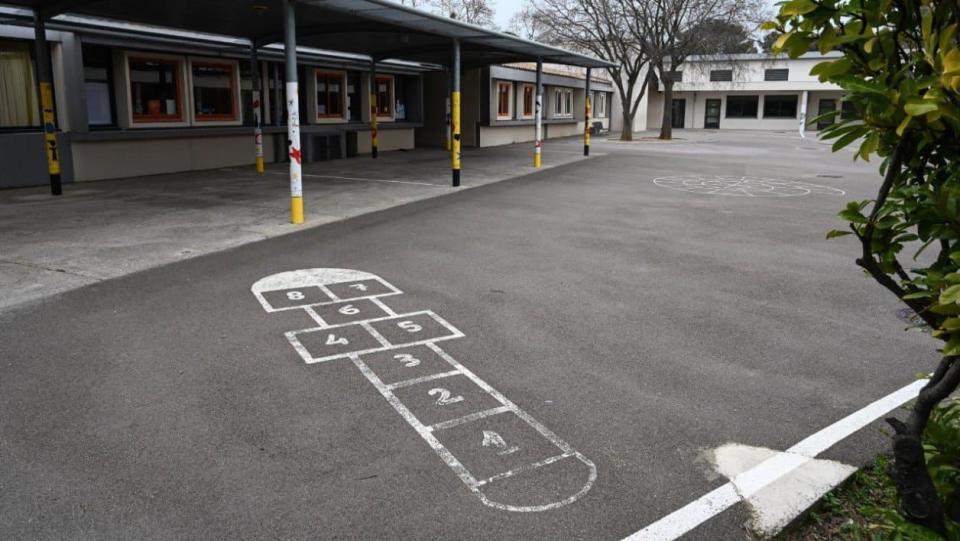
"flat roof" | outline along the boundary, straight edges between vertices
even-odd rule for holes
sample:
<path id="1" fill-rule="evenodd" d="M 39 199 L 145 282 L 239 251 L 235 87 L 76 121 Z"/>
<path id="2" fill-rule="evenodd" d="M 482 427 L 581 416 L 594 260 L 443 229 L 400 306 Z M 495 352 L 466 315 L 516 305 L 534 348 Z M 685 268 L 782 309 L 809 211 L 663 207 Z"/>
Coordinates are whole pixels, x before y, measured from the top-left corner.
<path id="1" fill-rule="evenodd" d="M 378 60 L 395 59 L 450 65 L 453 38 L 461 42 L 461 62 L 466 67 L 536 60 L 587 67 L 613 67 L 610 62 L 400 5 L 386 0 L 296 0 L 297 46 L 361 54 Z M 123 0 L 1 0 L 4 4 L 40 10 L 49 16 L 65 13 L 249 39 L 260 46 L 283 41 L 283 0 L 168 0 L 147 2 Z"/>

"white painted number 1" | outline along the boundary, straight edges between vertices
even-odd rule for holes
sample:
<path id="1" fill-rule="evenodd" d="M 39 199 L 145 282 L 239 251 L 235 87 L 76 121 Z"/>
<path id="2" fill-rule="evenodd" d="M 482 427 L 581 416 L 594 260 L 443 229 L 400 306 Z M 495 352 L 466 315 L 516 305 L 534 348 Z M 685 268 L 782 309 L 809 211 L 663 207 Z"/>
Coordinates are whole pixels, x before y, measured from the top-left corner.
<path id="1" fill-rule="evenodd" d="M 436 401 L 436 404 L 442 406 L 460 402 L 465 399 L 461 396 L 451 397 L 451 393 L 449 390 L 442 388 L 434 388 L 428 391 L 429 396 L 441 395 Z"/>
<path id="2" fill-rule="evenodd" d="M 305 297 L 303 293 L 299 291 L 291 291 L 287 293 L 287 298 L 290 300 L 303 300 Z"/>
<path id="3" fill-rule="evenodd" d="M 346 315 L 355 315 L 361 311 L 352 304 L 348 304 L 338 309 L 339 313 Z"/>
<path id="4" fill-rule="evenodd" d="M 348 340 L 344 337 L 337 338 L 334 333 L 329 333 L 326 341 L 326 345 L 347 345 L 349 344 Z"/>

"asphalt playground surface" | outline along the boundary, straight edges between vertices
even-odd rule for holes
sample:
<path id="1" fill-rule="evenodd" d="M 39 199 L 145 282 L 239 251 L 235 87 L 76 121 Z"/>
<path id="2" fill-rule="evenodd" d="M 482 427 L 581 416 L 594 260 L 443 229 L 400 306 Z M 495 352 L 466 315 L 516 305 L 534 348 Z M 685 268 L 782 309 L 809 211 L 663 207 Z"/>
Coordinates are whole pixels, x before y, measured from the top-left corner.
<path id="1" fill-rule="evenodd" d="M 589 160 L 286 235 L 88 286 L 0 312 L 0 539 L 622 539 L 724 483 L 704 459 L 704 452 L 730 442 L 781 450 L 911 381 L 936 361 L 935 343 L 921 332 L 905 332 L 897 301 L 861 274 L 853 262 L 856 244 L 848 238 L 825 242 L 824 232 L 840 225 L 835 213 L 848 201 L 870 198 L 878 183 L 875 164 L 853 164 L 850 153 L 831 155 L 827 146 L 789 134 L 701 134 L 673 143 L 597 143 Z M 410 378 L 451 370 L 428 345 L 404 346 L 404 317 L 380 321 L 378 330 L 396 348 L 308 365 L 284 333 L 318 326 L 303 308 L 268 312 L 250 288 L 259 279 L 282 272 L 318 268 L 354 269 L 375 275 L 400 292 L 376 299 L 397 314 L 431 311 L 442 320 L 417 319 L 429 337 L 464 335 L 432 343 L 469 371 L 382 391 L 359 367 L 366 366 L 382 384 L 406 379 L 403 353 L 419 358 Z M 885 447 L 887 440 L 876 423 L 830 449 L 823 457 L 860 466 Z M 738 504 L 689 532 L 688 539 L 742 539 L 747 510 Z M 493 479 L 479 491 L 507 507 L 545 507 L 527 512 L 489 505 L 443 457 L 447 451 L 476 479 Z M 302 342 L 311 356 L 350 351 L 322 332 Z M 324 295 L 298 286 L 272 295 L 269 306 L 297 301 L 297 294 Z M 530 419 L 577 452 L 543 465 L 559 452 Z M 430 431 L 440 451 L 401 412 L 408 411 L 421 426 L 461 419 Z M 517 409 L 464 420 L 463 416 L 500 406 L 506 397 Z M 353 344 L 371 339 L 357 324 L 344 331 Z M 567 139 L 547 145 L 576 152 L 581 142 Z M 788 180 L 807 185 L 768 183 L 757 178 Z M 328 290 L 350 291 L 345 280 Z M 574 501 L 562 501 L 587 485 Z"/>

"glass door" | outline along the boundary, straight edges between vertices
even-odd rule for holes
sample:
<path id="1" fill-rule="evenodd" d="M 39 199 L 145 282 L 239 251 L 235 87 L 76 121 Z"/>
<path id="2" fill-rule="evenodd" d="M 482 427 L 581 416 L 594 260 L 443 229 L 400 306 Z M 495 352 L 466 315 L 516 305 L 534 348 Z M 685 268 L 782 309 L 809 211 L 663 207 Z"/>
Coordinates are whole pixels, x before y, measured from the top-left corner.
<path id="1" fill-rule="evenodd" d="M 720 121 L 721 99 L 706 99 L 705 123 L 704 127 L 707 129 L 719 129 L 720 125 Z"/>

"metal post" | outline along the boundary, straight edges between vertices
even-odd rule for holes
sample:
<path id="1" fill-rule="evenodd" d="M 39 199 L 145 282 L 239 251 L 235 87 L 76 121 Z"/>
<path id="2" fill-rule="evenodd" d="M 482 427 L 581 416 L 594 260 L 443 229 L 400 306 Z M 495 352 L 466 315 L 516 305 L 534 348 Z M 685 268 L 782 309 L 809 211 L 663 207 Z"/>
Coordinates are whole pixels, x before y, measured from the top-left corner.
<path id="1" fill-rule="evenodd" d="M 255 125 L 254 136 L 255 134 L 255 153 L 256 169 L 259 174 L 264 174 L 263 142 L 262 137 L 262 124 L 261 91 L 262 83 L 260 75 L 260 66 L 257 47 L 255 43 L 251 43 L 251 67 L 252 103 Z"/>
<path id="2" fill-rule="evenodd" d="M 283 0 L 285 14 L 284 21 L 284 46 L 286 69 L 286 82 L 285 86 L 286 96 L 288 132 L 288 148 L 290 160 L 291 224 L 301 224 L 304 220 L 304 210 L 302 194 L 300 130 L 299 129 L 299 110 L 297 66 L 296 37 L 295 33 L 296 23 L 294 0 Z"/>
<path id="3" fill-rule="evenodd" d="M 542 95 L 543 91 L 542 84 L 542 59 L 538 58 L 537 62 L 536 77 L 536 91 L 535 114 L 535 143 L 534 168 L 541 168 L 542 126 Z"/>
<path id="4" fill-rule="evenodd" d="M 586 72 L 585 97 L 585 118 L 584 141 L 584 156 L 589 156 L 591 131 L 591 117 L 592 109 L 591 86 L 591 68 L 587 67 Z"/>
<path id="5" fill-rule="evenodd" d="M 452 147 L 451 152 L 452 174 L 452 185 L 456 187 L 460 186 L 461 164 L 461 94 L 460 90 L 461 82 L 461 69 L 460 46 L 459 40 L 454 39 L 453 45 L 451 111 Z"/>
<path id="6" fill-rule="evenodd" d="M 378 124 L 377 120 L 378 106 L 376 75 L 376 64 L 375 60 L 371 59 L 370 72 L 370 115 L 371 137 L 371 157 L 375 159 L 378 157 Z"/>
<path id="7" fill-rule="evenodd" d="M 800 108 L 799 128 L 799 133 L 801 138 L 805 138 L 806 120 L 807 115 L 807 111 L 808 91 L 804 90 L 802 93 Z"/>
<path id="8" fill-rule="evenodd" d="M 452 90 L 452 71 L 448 71 L 446 79 L 445 117 L 445 125 L 444 146 L 447 151 L 451 151 L 451 100 L 450 98 Z"/>
<path id="9" fill-rule="evenodd" d="M 46 150 L 51 195 L 62 195 L 61 171 L 57 135 L 57 125 L 53 100 L 53 92 L 49 49 L 45 34 L 45 24 L 43 14 L 39 7 L 34 9 L 35 40 L 38 90 L 41 107 L 45 152 Z"/>

